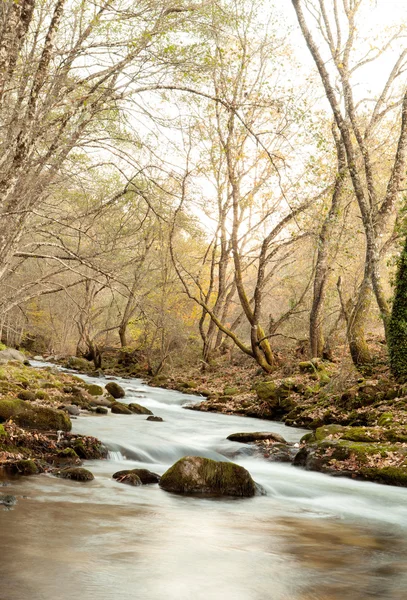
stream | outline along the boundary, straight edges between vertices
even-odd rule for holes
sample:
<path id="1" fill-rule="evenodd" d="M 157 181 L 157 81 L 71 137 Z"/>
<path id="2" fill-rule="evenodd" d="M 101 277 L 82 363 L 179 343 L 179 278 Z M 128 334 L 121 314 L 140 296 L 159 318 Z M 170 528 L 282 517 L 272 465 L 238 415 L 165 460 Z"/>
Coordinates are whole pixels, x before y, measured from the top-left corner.
<path id="1" fill-rule="evenodd" d="M 126 391 L 124 402 L 138 402 L 163 418 L 165 422 L 148 422 L 145 415 L 88 415 L 73 420 L 73 432 L 98 437 L 109 449 L 109 459 L 102 461 L 86 461 L 84 466 L 93 472 L 96 480 L 84 484 L 42 475 L 19 479 L 0 491 L 16 495 L 19 503 L 11 510 L 0 509 L 0 600 L 229 600 L 407 600 L 407 489 L 331 477 L 249 456 L 251 447 L 226 440 L 230 433 L 265 430 L 277 432 L 289 441 L 298 442 L 305 430 L 285 427 L 283 423 L 185 410 L 182 406 L 200 399 L 177 392 L 149 387 L 140 380 L 116 378 Z M 118 470 L 143 467 L 161 474 L 178 459 L 186 455 L 198 455 L 220 460 L 233 460 L 248 469 L 255 480 L 266 489 L 268 495 L 245 499 L 220 499 L 178 496 L 163 491 L 156 485 L 133 487 L 117 483 L 111 475 Z M 85 381 L 105 385 L 105 379 L 82 376 Z"/>

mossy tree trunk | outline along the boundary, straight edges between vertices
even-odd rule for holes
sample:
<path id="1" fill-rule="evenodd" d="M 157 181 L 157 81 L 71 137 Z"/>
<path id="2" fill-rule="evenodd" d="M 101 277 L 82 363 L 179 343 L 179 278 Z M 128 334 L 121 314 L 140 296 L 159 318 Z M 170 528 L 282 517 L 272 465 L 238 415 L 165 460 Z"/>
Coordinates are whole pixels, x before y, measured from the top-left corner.
<path id="1" fill-rule="evenodd" d="M 350 315 L 348 323 L 347 334 L 350 352 L 353 362 L 357 368 L 365 367 L 371 364 L 372 359 L 366 339 L 365 334 L 366 323 L 370 313 L 373 297 L 371 280 L 366 275 L 360 287 L 356 303 Z"/>
<path id="2" fill-rule="evenodd" d="M 399 260 L 398 268 L 396 277 L 395 294 L 388 330 L 388 345 L 390 358 L 391 372 L 397 380 L 403 382 L 407 381 L 407 235 L 406 237 L 403 250 Z"/>

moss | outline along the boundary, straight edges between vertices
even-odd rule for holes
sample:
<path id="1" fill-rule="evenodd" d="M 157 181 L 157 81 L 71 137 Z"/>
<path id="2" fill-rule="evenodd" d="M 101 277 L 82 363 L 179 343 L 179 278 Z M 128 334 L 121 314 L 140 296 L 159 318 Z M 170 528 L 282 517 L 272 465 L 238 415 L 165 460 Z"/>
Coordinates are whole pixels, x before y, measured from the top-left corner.
<path id="1" fill-rule="evenodd" d="M 93 396 L 98 396 L 103 395 L 103 388 L 100 386 L 95 384 L 91 384 L 86 386 L 86 391 Z"/>
<path id="2" fill-rule="evenodd" d="M 360 472 L 362 476 L 370 481 L 390 485 L 407 487 L 407 465 L 402 465 L 397 467 L 391 466 L 378 468 L 370 467 L 362 468 Z"/>
<path id="3" fill-rule="evenodd" d="M 301 438 L 300 443 L 312 443 L 316 441 L 315 432 L 311 432 L 306 434 Z"/>
<path id="4" fill-rule="evenodd" d="M 45 400 L 49 400 L 49 396 L 46 392 L 42 390 L 39 390 L 35 392 L 35 397 L 36 399 Z"/>
<path id="5" fill-rule="evenodd" d="M 0 425 L 0 437 L 8 435 L 7 434 L 5 430 L 3 425 Z"/>
<path id="6" fill-rule="evenodd" d="M 378 425 L 380 426 L 384 426 L 389 424 L 393 422 L 393 417 L 392 413 L 386 412 L 381 415 L 378 420 Z"/>
<path id="7" fill-rule="evenodd" d="M 233 396 L 240 393 L 238 392 L 240 391 L 238 388 L 230 386 L 226 386 L 223 391 L 224 395 L 227 396 Z"/>
<path id="8" fill-rule="evenodd" d="M 6 468 L 9 473 L 23 475 L 27 476 L 30 475 L 38 474 L 40 471 L 37 465 L 34 460 L 30 459 L 22 459 L 9 464 Z"/>
<path id="9" fill-rule="evenodd" d="M 32 391 L 26 390 L 22 390 L 22 391 L 18 393 L 17 397 L 22 400 L 27 401 L 33 401 L 36 399 L 36 395 Z"/>
<path id="10" fill-rule="evenodd" d="M 268 382 L 261 382 L 256 385 L 255 388 L 256 393 L 259 399 L 264 400 L 268 400 L 277 398 L 277 387 L 275 383 L 271 381 Z"/>
<path id="11" fill-rule="evenodd" d="M 69 447 L 64 449 L 57 452 L 57 457 L 61 458 L 72 459 L 77 459 L 79 458 L 77 452 L 72 448 Z"/>
<path id="12" fill-rule="evenodd" d="M 344 429 L 343 427 L 339 425 L 331 424 L 332 425 L 323 426 L 316 429 L 314 436 L 317 441 L 321 441 L 331 435 L 341 434 L 342 433 Z"/>

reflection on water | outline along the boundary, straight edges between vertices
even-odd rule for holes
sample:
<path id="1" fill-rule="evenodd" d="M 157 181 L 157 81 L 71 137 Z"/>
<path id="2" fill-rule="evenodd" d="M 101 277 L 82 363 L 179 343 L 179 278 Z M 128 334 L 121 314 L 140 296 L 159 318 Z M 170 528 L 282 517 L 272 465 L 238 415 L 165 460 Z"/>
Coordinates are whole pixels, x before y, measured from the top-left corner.
<path id="1" fill-rule="evenodd" d="M 245 600 L 407 600 L 407 490 L 332 478 L 245 456 L 239 452 L 241 446 L 225 439 L 232 432 L 258 430 L 260 421 L 182 410 L 185 397 L 175 392 L 147 388 L 137 381 L 124 384 L 135 389 L 125 400 L 132 401 L 132 394 L 146 394 L 143 403 L 165 419 L 164 423 L 148 423 L 143 416 L 94 416 L 75 420 L 75 432 L 94 434 L 122 452 L 113 460 L 87 462 L 97 479 L 81 484 L 44 475 L 16 480 L 0 491 L 18 496 L 18 504 L 11 510 L 0 509 L 0 600 Z M 156 486 L 129 487 L 112 480 L 111 475 L 119 469 L 143 466 L 162 473 L 181 453 L 193 453 L 224 458 L 233 454 L 268 491 L 268 495 L 245 500 L 235 499 L 220 500 L 183 497 L 165 493 Z M 296 441 L 303 432 L 268 422 L 266 427 Z"/>

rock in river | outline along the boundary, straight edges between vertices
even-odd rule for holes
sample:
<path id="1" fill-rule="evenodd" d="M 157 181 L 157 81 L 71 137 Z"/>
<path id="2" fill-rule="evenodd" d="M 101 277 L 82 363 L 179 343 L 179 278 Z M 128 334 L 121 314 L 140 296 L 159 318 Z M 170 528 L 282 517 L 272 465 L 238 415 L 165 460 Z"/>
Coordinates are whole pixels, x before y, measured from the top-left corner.
<path id="1" fill-rule="evenodd" d="M 117 402 L 113 404 L 111 408 L 111 412 L 117 414 L 132 414 L 132 412 L 126 404 Z"/>
<path id="2" fill-rule="evenodd" d="M 122 479 L 130 475 L 138 476 L 140 483 L 144 485 L 147 484 L 159 483 L 161 477 L 157 474 L 145 469 L 138 468 L 130 470 L 122 470 L 117 472 L 113 474 L 112 478 L 120 481 L 127 482 Z"/>
<path id="3" fill-rule="evenodd" d="M 166 491 L 187 494 L 198 494 L 224 496 L 253 497 L 256 492 L 256 485 L 248 471 L 242 467 L 230 462 L 219 462 L 206 458 L 194 456 L 188 456 L 181 459 L 165 472 L 160 481 L 160 487 Z"/>
<path id="4" fill-rule="evenodd" d="M 140 414 L 153 415 L 152 411 L 143 406 L 136 403 L 130 403 L 128 406 L 132 413 L 136 414 Z"/>
<path id="5" fill-rule="evenodd" d="M 159 422 L 163 422 L 163 419 L 161 417 L 157 416 L 154 416 L 152 415 L 146 418 L 147 421 Z"/>
<path id="6" fill-rule="evenodd" d="M 116 399 L 125 397 L 125 392 L 123 388 L 117 383 L 113 381 L 111 381 L 105 386 L 107 391 Z"/>
<path id="7" fill-rule="evenodd" d="M 286 443 L 286 440 L 280 435 L 276 433 L 270 432 L 245 432 L 241 433 L 230 434 L 227 438 L 228 440 L 233 441 L 244 443 L 257 442 L 257 441 L 270 440 L 281 443 Z"/>
<path id="8" fill-rule="evenodd" d="M 68 479 L 81 482 L 90 481 L 94 479 L 94 475 L 88 470 L 84 468 L 78 467 L 74 467 L 72 468 L 66 468 L 55 473 L 55 475 L 61 478 Z"/>

